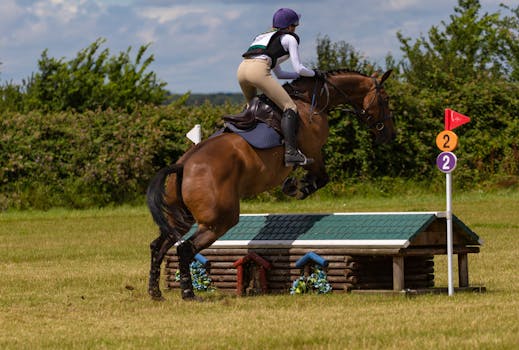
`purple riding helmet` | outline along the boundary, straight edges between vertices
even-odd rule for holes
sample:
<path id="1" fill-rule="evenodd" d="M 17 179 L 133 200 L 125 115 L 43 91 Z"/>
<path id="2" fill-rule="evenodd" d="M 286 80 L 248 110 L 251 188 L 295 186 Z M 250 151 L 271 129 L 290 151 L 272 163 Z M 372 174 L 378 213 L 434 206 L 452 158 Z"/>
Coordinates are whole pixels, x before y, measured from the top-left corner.
<path id="1" fill-rule="evenodd" d="M 288 8 L 281 8 L 275 12 L 273 16 L 273 28 L 286 28 L 292 25 L 298 26 L 299 22 L 300 15 L 293 10 Z"/>

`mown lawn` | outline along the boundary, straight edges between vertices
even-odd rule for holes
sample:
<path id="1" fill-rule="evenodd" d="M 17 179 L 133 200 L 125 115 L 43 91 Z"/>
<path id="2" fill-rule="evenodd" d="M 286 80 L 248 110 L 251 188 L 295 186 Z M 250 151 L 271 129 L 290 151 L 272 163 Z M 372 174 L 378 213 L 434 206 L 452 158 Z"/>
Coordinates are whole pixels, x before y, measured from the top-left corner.
<path id="1" fill-rule="evenodd" d="M 479 254 L 469 256 L 470 284 L 484 285 L 488 291 L 482 294 L 428 295 L 414 297 L 346 294 L 292 296 L 288 295 L 272 295 L 242 298 L 216 293 L 206 294 L 204 303 L 188 303 L 181 301 L 177 291 L 165 291 L 166 302 L 152 302 L 146 293 L 149 256 L 148 245 L 155 237 L 156 229 L 145 207 L 125 207 L 78 211 L 65 210 L 10 212 L 0 214 L 0 349 L 142 349 L 165 348 L 224 349 L 428 349 L 519 349 L 519 282 L 517 277 L 519 256 L 519 193 L 510 190 L 491 193 L 475 192 L 454 195 L 454 213 L 486 241 Z M 243 202 L 242 212 L 323 212 L 444 210 L 444 194 L 434 194 L 385 198 L 321 198 L 317 196 L 300 202 L 290 201 L 277 203 Z M 436 260 L 436 286 L 446 286 L 446 259 L 442 257 Z"/>

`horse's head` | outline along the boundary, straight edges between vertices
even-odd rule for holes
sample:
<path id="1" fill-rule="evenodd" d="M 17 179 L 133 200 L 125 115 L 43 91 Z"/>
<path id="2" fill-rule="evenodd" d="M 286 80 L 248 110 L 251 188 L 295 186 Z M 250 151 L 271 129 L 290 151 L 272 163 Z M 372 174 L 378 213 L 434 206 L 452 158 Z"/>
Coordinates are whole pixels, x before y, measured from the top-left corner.
<path id="1" fill-rule="evenodd" d="M 383 87 L 383 83 L 390 75 L 392 71 L 388 71 L 380 78 L 374 75 L 368 76 L 355 72 L 344 70 L 327 71 L 325 81 L 311 78 L 302 78 L 284 86 L 293 97 L 311 102 L 314 112 L 328 111 L 342 104 L 350 105 L 353 109 L 343 109 L 356 115 L 366 125 L 373 135 L 376 143 L 390 142 L 395 136 L 395 129 L 389 107 L 389 98 Z"/>
<path id="2" fill-rule="evenodd" d="M 311 78 L 303 77 L 283 86 L 293 98 L 305 101 L 311 105 L 311 109 L 314 113 L 327 112 L 340 105 L 350 105 L 353 109 L 342 109 L 356 115 L 368 128 L 373 135 L 375 143 L 384 143 L 393 140 L 396 135 L 395 128 L 389 106 L 389 98 L 383 86 L 384 82 L 391 74 L 392 70 L 386 71 L 380 79 L 375 75 L 369 76 L 356 72 L 341 69 L 326 72 L 324 81 L 318 78 Z"/>
<path id="3" fill-rule="evenodd" d="M 388 70 L 380 79 L 375 75 L 371 77 L 371 86 L 365 95 L 362 102 L 362 108 L 361 108 L 355 112 L 367 126 L 374 136 L 376 143 L 383 143 L 391 141 L 395 138 L 396 134 L 395 128 L 389 106 L 389 97 L 383 87 L 384 81 L 388 78 L 392 71 Z"/>

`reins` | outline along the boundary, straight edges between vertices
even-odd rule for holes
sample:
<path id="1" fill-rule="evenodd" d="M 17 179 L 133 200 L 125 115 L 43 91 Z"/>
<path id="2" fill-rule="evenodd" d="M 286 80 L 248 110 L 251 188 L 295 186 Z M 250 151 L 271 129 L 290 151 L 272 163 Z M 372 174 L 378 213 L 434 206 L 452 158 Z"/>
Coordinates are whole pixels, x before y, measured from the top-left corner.
<path id="1" fill-rule="evenodd" d="M 321 96 L 324 89 L 326 92 L 326 105 L 318 112 L 313 112 L 313 110 L 317 104 L 316 100 L 317 94 L 316 94 L 318 82 L 317 78 L 315 82 L 311 105 L 311 116 L 314 114 L 318 114 L 327 109 L 330 102 L 330 98 L 328 84 L 332 87 L 345 98 L 348 104 L 354 108 L 342 108 L 341 111 L 352 114 L 359 118 L 365 117 L 367 126 L 369 129 L 374 128 L 379 132 L 384 129 L 384 121 L 391 119 L 391 115 L 385 115 L 380 122 L 371 123 L 370 120 L 374 117 L 371 115 L 366 115 L 366 111 L 374 102 L 376 97 L 381 108 L 383 111 L 383 102 L 379 92 L 382 86 L 377 80 L 376 78 L 372 77 L 376 94 L 375 94 L 366 108 L 357 108 L 349 96 L 342 90 L 328 79 L 325 77 L 323 81 L 324 83 L 319 96 Z"/>
<path id="2" fill-rule="evenodd" d="M 377 100 L 382 114 L 383 113 L 384 107 L 384 102 L 380 94 L 380 90 L 382 86 L 375 77 L 370 77 L 373 81 L 373 88 L 376 92 L 366 108 L 358 108 L 349 95 L 325 76 L 324 79 L 316 79 L 310 99 L 305 94 L 298 90 L 290 83 L 287 84 L 292 87 L 291 96 L 306 101 L 310 104 L 310 122 L 312 122 L 314 115 L 322 113 L 328 109 L 330 102 L 330 90 L 329 86 L 335 90 L 347 101 L 344 103 L 351 107 L 341 109 L 341 111 L 354 115 L 365 122 L 368 129 L 374 129 L 380 133 L 385 127 L 384 122 L 392 118 L 391 114 L 385 115 L 384 114 L 380 120 L 374 120 L 372 115 L 367 114 L 367 111 L 377 98 Z M 325 93 L 326 102 L 323 107 L 316 111 L 318 104 L 318 100 L 323 94 Z M 319 93 L 319 82 L 323 82 Z"/>

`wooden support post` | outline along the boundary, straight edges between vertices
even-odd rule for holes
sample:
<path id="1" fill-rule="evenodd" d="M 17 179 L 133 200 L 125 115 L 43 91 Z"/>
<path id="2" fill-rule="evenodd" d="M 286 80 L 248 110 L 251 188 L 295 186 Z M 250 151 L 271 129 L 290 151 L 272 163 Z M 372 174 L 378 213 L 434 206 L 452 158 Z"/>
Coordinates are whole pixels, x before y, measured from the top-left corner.
<path id="1" fill-rule="evenodd" d="M 468 254 L 464 253 L 462 254 L 458 254 L 458 268 L 459 286 L 460 288 L 467 287 L 469 286 L 469 282 L 468 263 Z"/>
<path id="2" fill-rule="evenodd" d="M 404 257 L 399 255 L 395 256 L 393 256 L 393 290 L 396 291 L 400 291 L 404 289 Z"/>

